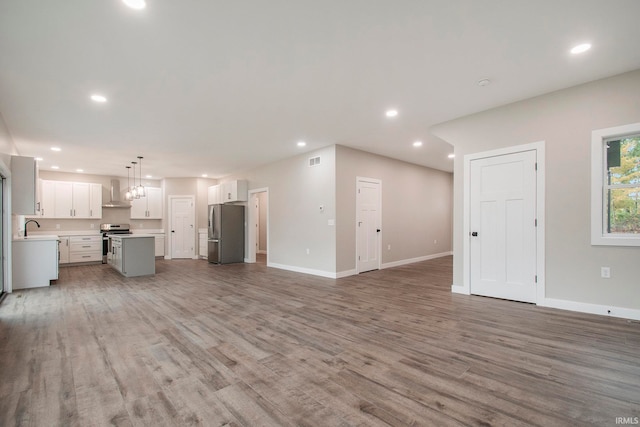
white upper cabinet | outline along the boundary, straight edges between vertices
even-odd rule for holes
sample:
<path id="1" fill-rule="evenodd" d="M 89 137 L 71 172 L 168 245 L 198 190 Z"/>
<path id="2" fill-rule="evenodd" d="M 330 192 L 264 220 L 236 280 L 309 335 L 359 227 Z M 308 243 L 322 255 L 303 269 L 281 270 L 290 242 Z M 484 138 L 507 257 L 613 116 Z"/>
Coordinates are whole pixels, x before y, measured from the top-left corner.
<path id="1" fill-rule="evenodd" d="M 102 196 L 103 188 L 101 184 L 92 183 L 90 186 L 90 201 L 89 218 L 102 219 Z"/>
<path id="2" fill-rule="evenodd" d="M 96 184 L 59 181 L 50 181 L 42 180 L 41 185 L 40 216 L 47 218 L 57 218 L 62 219 L 66 218 L 83 219 L 98 219 L 102 218 L 102 184 Z"/>
<path id="3" fill-rule="evenodd" d="M 208 204 L 210 205 L 217 204 L 221 203 L 220 198 L 221 193 L 220 192 L 220 185 L 215 185 L 208 187 Z"/>
<path id="4" fill-rule="evenodd" d="M 232 180 L 220 184 L 221 188 L 221 199 L 219 203 L 226 203 L 246 201 L 248 200 L 248 188 L 246 180 Z"/>
<path id="5" fill-rule="evenodd" d="M 12 213 L 23 215 L 32 215 L 37 214 L 36 209 L 36 196 L 37 176 L 38 172 L 36 160 L 32 157 L 15 156 L 11 156 L 11 171 L 12 189 L 11 193 L 12 201 Z"/>
<path id="6" fill-rule="evenodd" d="M 35 215 L 29 215 L 30 217 L 43 218 L 54 218 L 55 194 L 55 181 L 43 180 L 39 180 L 36 193 L 37 196 L 36 201 Z"/>
<path id="7" fill-rule="evenodd" d="M 130 219 L 162 219 L 163 215 L 162 210 L 162 189 L 155 187 L 145 187 L 146 196 L 141 198 L 132 200 L 131 204 Z"/>

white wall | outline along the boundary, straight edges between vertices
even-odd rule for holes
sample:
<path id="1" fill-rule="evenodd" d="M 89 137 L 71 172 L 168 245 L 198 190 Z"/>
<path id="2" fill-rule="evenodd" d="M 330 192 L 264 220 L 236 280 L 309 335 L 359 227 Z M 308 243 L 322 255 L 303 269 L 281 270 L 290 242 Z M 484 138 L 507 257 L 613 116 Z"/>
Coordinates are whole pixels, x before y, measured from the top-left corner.
<path id="1" fill-rule="evenodd" d="M 356 269 L 356 176 L 382 179 L 382 264 L 397 263 L 438 254 L 449 253 L 452 249 L 452 209 L 453 183 L 452 174 L 337 145 L 336 159 L 337 181 L 337 272 L 345 272 Z M 391 245 L 391 250 L 386 249 Z"/>
<path id="2" fill-rule="evenodd" d="M 17 155 L 19 154 L 14 143 L 12 138 L 9 132 L 1 112 L 0 113 L 0 159 L 8 168 L 10 165 L 10 159 L 11 155 Z"/>
<path id="3" fill-rule="evenodd" d="M 247 179 L 249 189 L 269 188 L 269 263 L 280 267 L 322 275 L 332 276 L 336 270 L 336 234 L 334 226 L 329 226 L 327 220 L 336 218 L 335 195 L 335 146 L 330 146 L 226 177 L 222 182 L 234 179 Z M 307 162 L 308 158 L 320 155 L 322 160 L 320 166 L 308 167 Z M 324 205 L 324 213 L 319 210 L 319 205 Z"/>
<path id="4" fill-rule="evenodd" d="M 448 122 L 433 127 L 431 133 L 454 145 L 456 157 L 454 175 L 454 285 L 462 285 L 463 210 L 463 157 L 467 154 L 539 141 L 546 141 L 546 297 L 580 303 L 607 305 L 631 309 L 640 309 L 640 248 L 590 246 L 590 154 L 591 134 L 592 130 L 640 122 L 640 69 L 628 73 L 544 95 Z M 611 266 L 611 279 L 600 279 L 600 266 Z"/>

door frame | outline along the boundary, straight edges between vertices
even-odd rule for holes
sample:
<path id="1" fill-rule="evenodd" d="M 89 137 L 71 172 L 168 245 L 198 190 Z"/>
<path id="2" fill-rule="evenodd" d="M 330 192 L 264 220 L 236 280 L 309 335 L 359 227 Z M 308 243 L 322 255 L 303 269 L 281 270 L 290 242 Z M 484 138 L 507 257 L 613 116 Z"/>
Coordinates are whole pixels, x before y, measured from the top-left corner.
<path id="1" fill-rule="evenodd" d="M 247 228 L 247 248 L 246 252 L 247 256 L 244 262 L 251 263 L 256 263 L 256 243 L 257 239 L 256 232 L 256 227 L 251 225 L 254 224 L 258 221 L 256 209 L 252 199 L 258 193 L 266 193 L 266 240 L 267 240 L 266 244 L 267 248 L 266 261 L 267 266 L 269 266 L 270 249 L 269 226 L 269 190 L 268 186 L 263 188 L 254 189 L 248 191 L 248 201 L 247 205 L 248 209 Z M 261 205 L 260 209 L 265 209 Z"/>
<path id="2" fill-rule="evenodd" d="M 3 267 L 2 271 L 4 283 L 4 293 L 12 293 L 12 248 L 11 239 L 13 234 L 12 225 L 12 216 L 11 195 L 12 189 L 10 168 L 6 166 L 4 162 L 0 159 L 0 173 L 4 178 L 0 184 L 4 186 L 2 193 L 2 236 L 0 236 L 0 243 L 2 246 L 2 259 L 0 259 Z"/>
<path id="3" fill-rule="evenodd" d="M 165 259 L 172 259 L 172 251 L 173 235 L 171 231 L 173 227 L 173 212 L 172 201 L 176 199 L 189 199 L 192 204 L 191 214 L 193 215 L 193 231 L 192 236 L 194 247 L 192 256 L 193 260 L 198 258 L 197 252 L 195 249 L 196 238 L 197 232 L 197 228 L 195 225 L 196 220 L 195 209 L 196 203 L 194 195 L 169 195 L 168 198 L 167 208 L 168 218 L 168 228 L 167 232 L 168 238 L 167 244 L 168 250 L 167 252 L 168 256 L 165 256 Z"/>
<path id="4" fill-rule="evenodd" d="M 355 261 L 355 274 L 360 274 L 359 263 L 359 256 L 360 252 L 359 243 L 359 229 L 358 222 L 360 205 L 359 204 L 359 199 L 358 195 L 359 185 L 361 181 L 370 182 L 378 184 L 379 193 L 378 204 L 378 221 L 382 231 L 376 235 L 378 235 L 378 261 L 377 270 L 381 269 L 382 264 L 381 260 L 382 256 L 382 235 L 384 232 L 382 225 L 382 180 L 380 179 L 357 176 L 356 178 L 355 209 L 356 209 L 355 216 L 355 238 L 356 242 Z"/>
<path id="5" fill-rule="evenodd" d="M 470 192 L 471 166 L 472 161 L 490 157 L 494 157 L 528 151 L 535 151 L 537 167 L 536 182 L 536 216 L 537 220 L 536 235 L 536 268 L 537 272 L 536 295 L 536 304 L 542 304 L 545 299 L 545 195 L 545 140 L 537 142 L 470 154 L 464 155 L 464 164 L 463 181 L 464 185 L 463 198 L 463 286 L 452 286 L 452 292 L 470 295 L 471 270 L 470 265 L 470 214 L 471 196 Z"/>

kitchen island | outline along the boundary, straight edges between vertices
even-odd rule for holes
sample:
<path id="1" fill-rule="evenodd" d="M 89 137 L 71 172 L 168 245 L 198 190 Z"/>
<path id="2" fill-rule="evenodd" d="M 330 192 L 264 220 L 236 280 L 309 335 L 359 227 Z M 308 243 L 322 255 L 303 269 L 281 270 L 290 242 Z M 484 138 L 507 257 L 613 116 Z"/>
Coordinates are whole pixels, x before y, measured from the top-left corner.
<path id="1" fill-rule="evenodd" d="M 26 237 L 17 237 L 12 240 L 12 290 L 31 288 L 50 286 L 50 281 L 58 279 L 58 235 L 38 235 Z"/>
<path id="2" fill-rule="evenodd" d="M 108 255 L 108 263 L 125 277 L 131 277 L 153 275 L 155 274 L 155 236 L 146 234 L 132 234 L 130 235 L 118 235 L 110 236 L 111 242 L 111 251 Z"/>

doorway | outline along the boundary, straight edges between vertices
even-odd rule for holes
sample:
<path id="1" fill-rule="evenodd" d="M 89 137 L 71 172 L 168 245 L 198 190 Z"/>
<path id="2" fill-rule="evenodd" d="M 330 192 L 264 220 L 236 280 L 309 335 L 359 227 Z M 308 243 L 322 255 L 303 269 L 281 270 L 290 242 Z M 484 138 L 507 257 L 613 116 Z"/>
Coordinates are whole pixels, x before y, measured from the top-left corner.
<path id="1" fill-rule="evenodd" d="M 170 221 L 169 226 L 170 230 L 169 237 L 170 258 L 173 259 L 195 258 L 195 196 L 169 196 L 169 217 Z"/>
<path id="2" fill-rule="evenodd" d="M 356 200 L 356 264 L 358 273 L 380 269 L 381 261 L 381 220 L 382 216 L 381 207 L 381 180 L 370 178 L 357 177 Z"/>
<path id="3" fill-rule="evenodd" d="M 465 253 L 464 261 L 466 293 L 532 303 L 540 302 L 544 297 L 544 209 L 543 203 L 544 187 L 543 167 L 544 163 L 544 143 L 536 143 L 465 157 Z"/>
<path id="4" fill-rule="evenodd" d="M 248 241 L 247 262 L 252 263 L 262 263 L 268 265 L 269 250 L 268 227 L 269 197 L 268 188 L 262 188 L 249 191 L 248 214 Z"/>

